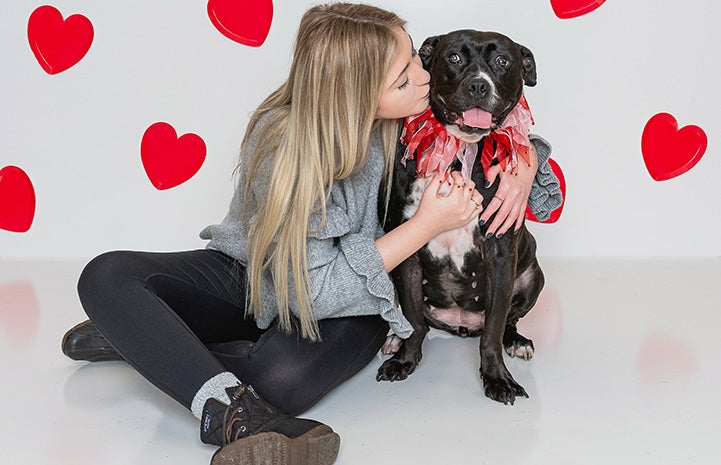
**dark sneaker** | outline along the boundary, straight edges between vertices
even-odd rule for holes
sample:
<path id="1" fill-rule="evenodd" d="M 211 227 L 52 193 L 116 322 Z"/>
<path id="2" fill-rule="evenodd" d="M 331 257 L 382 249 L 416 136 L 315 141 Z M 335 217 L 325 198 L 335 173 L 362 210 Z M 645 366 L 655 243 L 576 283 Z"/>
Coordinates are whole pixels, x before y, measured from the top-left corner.
<path id="1" fill-rule="evenodd" d="M 316 421 L 291 417 L 282 413 L 267 403 L 248 384 L 226 389 L 232 402 L 229 406 L 213 398 L 206 401 L 201 420 L 201 440 L 205 443 L 218 445 L 222 447 L 212 456 L 211 465 L 329 465 L 335 462 L 339 450 L 340 438 L 329 426 Z"/>
<path id="2" fill-rule="evenodd" d="M 61 346 L 64 354 L 68 357 L 74 360 L 87 361 L 93 362 L 98 361 L 106 361 L 123 360 L 123 359 L 89 319 L 73 327 L 64 335 Z"/>

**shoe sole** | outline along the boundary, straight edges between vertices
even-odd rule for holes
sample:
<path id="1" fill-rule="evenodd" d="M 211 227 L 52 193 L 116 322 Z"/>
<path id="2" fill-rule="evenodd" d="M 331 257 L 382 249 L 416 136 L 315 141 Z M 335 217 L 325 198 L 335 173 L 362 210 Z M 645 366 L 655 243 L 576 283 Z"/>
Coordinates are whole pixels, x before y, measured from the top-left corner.
<path id="1" fill-rule="evenodd" d="M 320 425 L 296 438 L 292 439 L 278 433 L 272 432 L 259 433 L 235 441 L 219 449 L 212 457 L 211 465 L 330 465 L 334 463 L 338 454 L 340 443 L 340 437 L 328 425 Z"/>
<path id="2" fill-rule="evenodd" d="M 107 361 L 124 361 L 123 358 L 113 351 L 112 353 L 102 353 L 97 349 L 83 351 L 83 350 L 62 351 L 69 358 L 76 361 L 98 362 Z"/>

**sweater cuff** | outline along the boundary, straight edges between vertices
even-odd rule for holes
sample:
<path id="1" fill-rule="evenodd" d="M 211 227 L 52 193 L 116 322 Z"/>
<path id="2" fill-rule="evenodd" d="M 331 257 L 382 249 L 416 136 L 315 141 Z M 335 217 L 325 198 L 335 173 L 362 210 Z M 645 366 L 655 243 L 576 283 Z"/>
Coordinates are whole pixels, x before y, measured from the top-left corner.
<path id="1" fill-rule="evenodd" d="M 393 283 L 385 268 L 382 258 L 373 240 L 362 236 L 345 236 L 340 243 L 340 247 L 353 271 L 360 276 L 364 276 L 367 290 L 372 295 L 380 299 L 380 316 L 387 321 L 395 334 L 404 339 L 412 335 L 413 329 L 400 310 L 397 301 L 397 297 Z"/>
<path id="2" fill-rule="evenodd" d="M 531 190 L 528 201 L 529 207 L 535 216 L 541 221 L 547 220 L 553 211 L 560 207 L 563 201 L 563 197 L 560 188 L 560 182 L 553 172 L 549 162 L 551 151 L 551 146 L 547 141 L 536 135 L 531 135 L 530 139 L 536 149 L 538 160 L 538 169 Z"/>

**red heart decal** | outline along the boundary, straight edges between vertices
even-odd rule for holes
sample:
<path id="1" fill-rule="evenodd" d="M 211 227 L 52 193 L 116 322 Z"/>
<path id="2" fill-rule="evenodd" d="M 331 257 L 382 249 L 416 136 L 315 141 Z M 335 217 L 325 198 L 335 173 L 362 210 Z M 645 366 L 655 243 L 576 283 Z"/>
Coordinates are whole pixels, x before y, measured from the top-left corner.
<path id="1" fill-rule="evenodd" d="M 526 214 L 526 219 L 533 222 L 537 222 L 546 224 L 555 223 L 559 218 L 563 210 L 566 198 L 566 183 L 565 178 L 561 169 L 557 162 L 550 157 L 548 161 L 553 172 L 559 180 L 562 197 L 562 204 L 554 210 L 550 215 L 549 218 L 543 221 L 539 221 L 537 217 L 533 214 L 529 207 L 527 207 Z"/>
<path id="2" fill-rule="evenodd" d="M 655 115 L 647 122 L 642 135 L 641 148 L 645 164 L 652 178 L 657 181 L 667 180 L 680 175 L 691 169 L 701 159 L 707 147 L 707 136 L 701 128 L 692 125 L 683 127 L 679 131 L 677 121 L 673 116 L 667 113 L 660 113 Z"/>
<path id="3" fill-rule="evenodd" d="M 54 7 L 46 5 L 34 10 L 29 19 L 27 31 L 30 47 L 41 67 L 49 74 L 57 74 L 71 67 L 81 60 L 88 51 L 92 43 L 94 34 L 92 23 L 84 16 L 77 14 L 71 16 L 64 20 L 61 13 Z"/>
<path id="4" fill-rule="evenodd" d="M 257 47 L 263 44 L 269 32 L 273 15 L 273 5 L 272 0 L 209 0 L 207 7 L 208 16 L 217 30 L 230 39 L 245 45 Z"/>
<path id="5" fill-rule="evenodd" d="M 195 134 L 189 133 L 178 138 L 175 130 L 170 124 L 163 122 L 157 122 L 148 127 L 143 135 L 141 145 L 141 159 L 147 175 L 153 185 L 159 190 L 169 189 L 183 183 L 195 175 L 202 165 L 206 155 L 206 146 L 202 138 Z"/>
<path id="6" fill-rule="evenodd" d="M 584 15 L 596 9 L 603 4 L 606 0 L 551 0 L 552 7 L 557 17 L 561 19 L 568 19 Z"/>
<path id="7" fill-rule="evenodd" d="M 3 229 L 14 232 L 24 232 L 28 231 L 32 224 L 34 216 L 36 204 L 36 199 L 34 189 L 31 181 L 25 172 L 21 169 L 15 166 L 7 166 L 0 170 L 0 229 Z"/>

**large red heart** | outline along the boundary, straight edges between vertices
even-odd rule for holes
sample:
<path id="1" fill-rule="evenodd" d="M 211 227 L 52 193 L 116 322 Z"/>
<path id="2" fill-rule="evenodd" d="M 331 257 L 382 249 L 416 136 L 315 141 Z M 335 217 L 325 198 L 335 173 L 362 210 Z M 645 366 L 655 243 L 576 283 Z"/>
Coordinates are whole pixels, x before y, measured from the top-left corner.
<path id="1" fill-rule="evenodd" d="M 692 125 L 683 127 L 679 131 L 677 121 L 673 116 L 667 113 L 660 113 L 653 116 L 647 123 L 642 133 L 641 149 L 647 169 L 654 180 L 658 181 L 667 180 L 680 175 L 691 169 L 701 159 L 707 147 L 707 136 L 701 128 Z"/>
<path id="2" fill-rule="evenodd" d="M 71 67 L 81 60 L 88 51 L 92 43 L 94 34 L 92 23 L 84 16 L 77 14 L 71 16 L 64 20 L 61 13 L 55 8 L 47 4 L 34 10 L 29 19 L 27 31 L 29 43 L 32 51 L 42 68 L 49 74 L 57 74 Z"/>
<path id="3" fill-rule="evenodd" d="M 24 232 L 28 231 L 32 224 L 35 212 L 36 202 L 35 192 L 31 181 L 25 172 L 21 169 L 15 166 L 6 166 L 0 170 L 0 229 L 3 229 L 14 232 Z"/>
<path id="4" fill-rule="evenodd" d="M 147 175 L 153 185 L 159 190 L 169 189 L 183 183 L 195 175 L 202 165 L 206 155 L 206 146 L 202 138 L 195 134 L 189 133 L 178 138 L 175 130 L 170 124 L 163 122 L 157 122 L 148 127 L 143 135 L 141 145 L 141 159 Z"/>
<path id="5" fill-rule="evenodd" d="M 548 162 L 553 172 L 559 180 L 561 193 L 562 193 L 562 204 L 550 214 L 549 218 L 540 222 L 530 209 L 530 207 L 527 207 L 526 214 L 526 219 L 533 222 L 537 222 L 547 224 L 556 222 L 562 213 L 566 198 L 566 182 L 562 170 L 555 160 L 549 158 Z"/>
<path id="6" fill-rule="evenodd" d="M 568 19 L 584 15 L 594 10 L 603 4 L 606 0 L 551 0 L 552 7 L 557 17 L 563 19 Z"/>
<path id="7" fill-rule="evenodd" d="M 269 32 L 273 15 L 273 5 L 272 0 L 209 0 L 207 6 L 208 16 L 217 30 L 230 39 L 242 44 L 257 47 L 263 44 Z"/>

